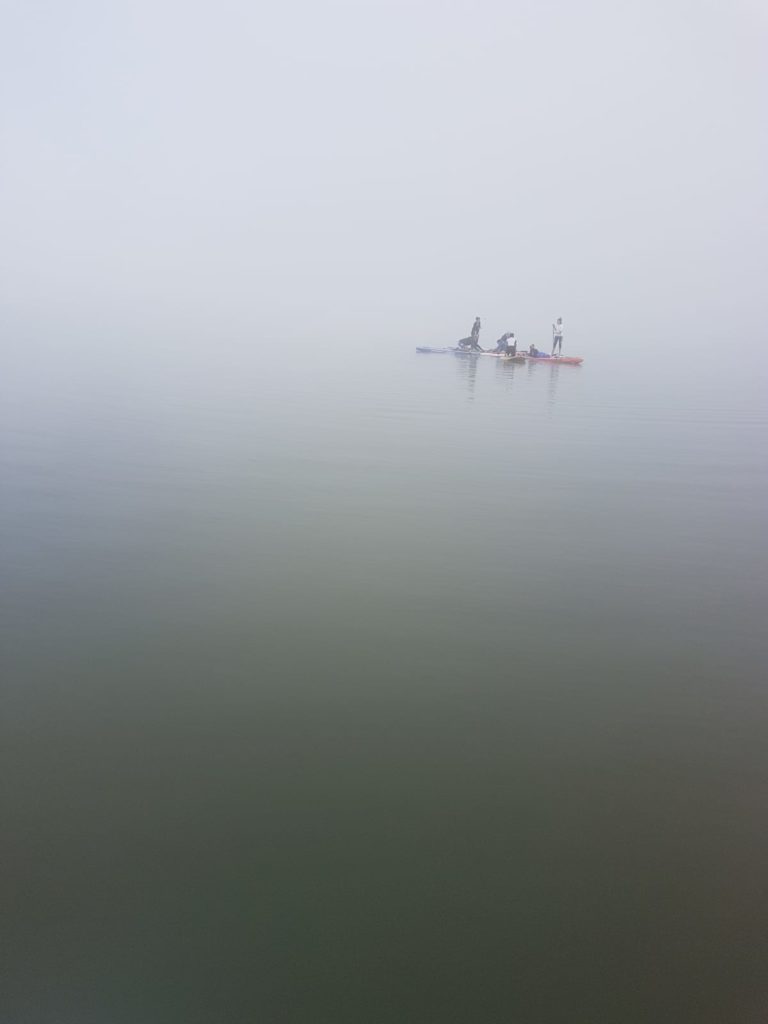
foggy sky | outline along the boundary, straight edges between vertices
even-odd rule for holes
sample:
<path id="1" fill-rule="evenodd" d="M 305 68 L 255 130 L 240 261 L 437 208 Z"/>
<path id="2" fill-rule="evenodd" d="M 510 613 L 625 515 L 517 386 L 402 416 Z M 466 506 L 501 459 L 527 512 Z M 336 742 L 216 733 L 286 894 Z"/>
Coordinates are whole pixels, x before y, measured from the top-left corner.
<path id="1" fill-rule="evenodd" d="M 588 350 L 590 338 L 626 338 L 642 332 L 651 345 L 677 331 L 682 343 L 730 344 L 756 327 L 766 268 L 766 49 L 768 21 L 761 3 L 695 0 L 587 1 L 302 0 L 277 6 L 237 0 L 136 0 L 107 4 L 93 0 L 6 0 L 1 9 L 2 152 L 0 210 L 0 296 L 6 331 L 74 325 L 109 335 L 117 323 L 154 323 L 181 332 L 206 328 L 273 338 L 355 336 L 363 343 L 445 341 L 465 333 L 477 313 L 495 330 L 538 331 L 559 314 Z"/>

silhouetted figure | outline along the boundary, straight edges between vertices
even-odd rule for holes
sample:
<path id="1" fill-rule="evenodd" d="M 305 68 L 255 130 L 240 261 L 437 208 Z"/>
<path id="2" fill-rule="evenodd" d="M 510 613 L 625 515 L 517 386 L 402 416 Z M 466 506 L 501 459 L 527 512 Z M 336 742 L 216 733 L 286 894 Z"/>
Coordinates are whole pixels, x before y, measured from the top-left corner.
<path id="1" fill-rule="evenodd" d="M 471 330 L 471 336 L 473 343 L 472 348 L 481 352 L 482 350 L 479 345 L 479 338 L 481 327 L 481 322 L 480 317 L 476 317 Z"/>
<path id="2" fill-rule="evenodd" d="M 460 339 L 458 343 L 458 348 L 463 351 L 471 351 L 482 352 L 483 350 L 479 344 L 479 337 L 481 326 L 480 318 L 476 316 L 469 338 Z"/>

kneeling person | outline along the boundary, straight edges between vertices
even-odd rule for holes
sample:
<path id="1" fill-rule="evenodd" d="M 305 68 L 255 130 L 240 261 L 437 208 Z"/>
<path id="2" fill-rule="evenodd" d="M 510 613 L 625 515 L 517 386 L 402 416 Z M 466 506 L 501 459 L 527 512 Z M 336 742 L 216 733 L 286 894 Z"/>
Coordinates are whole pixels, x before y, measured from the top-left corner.
<path id="1" fill-rule="evenodd" d="M 497 354 L 506 355 L 510 354 L 510 351 L 509 339 L 514 339 L 514 332 L 507 332 L 500 337 L 497 342 L 496 347 L 493 351 Z M 516 342 L 513 342 L 512 349 L 514 350 L 511 354 L 515 354 L 516 350 Z"/>

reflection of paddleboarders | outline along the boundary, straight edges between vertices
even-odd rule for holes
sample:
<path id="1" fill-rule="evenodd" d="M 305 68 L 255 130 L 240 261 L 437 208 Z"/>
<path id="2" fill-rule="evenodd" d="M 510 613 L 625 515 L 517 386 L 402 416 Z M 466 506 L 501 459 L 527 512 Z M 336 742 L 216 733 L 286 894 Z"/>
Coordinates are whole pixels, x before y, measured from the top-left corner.
<path id="1" fill-rule="evenodd" d="M 563 328 L 563 322 L 560 316 L 553 325 L 553 340 L 552 355 L 553 357 L 557 351 L 561 356 L 562 352 Z"/>

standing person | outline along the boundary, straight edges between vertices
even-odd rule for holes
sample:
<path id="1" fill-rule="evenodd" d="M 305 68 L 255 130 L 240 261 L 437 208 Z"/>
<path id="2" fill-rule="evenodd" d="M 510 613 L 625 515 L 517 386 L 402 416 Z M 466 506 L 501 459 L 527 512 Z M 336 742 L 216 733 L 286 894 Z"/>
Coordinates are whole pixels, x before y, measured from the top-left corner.
<path id="1" fill-rule="evenodd" d="M 560 316 L 553 325 L 553 338 L 552 357 L 559 349 L 559 354 L 562 355 L 563 326 L 563 322 Z"/>
<path id="2" fill-rule="evenodd" d="M 472 349 L 478 351 L 483 351 L 479 345 L 479 338 L 481 327 L 481 321 L 479 316 L 476 317 L 471 331 Z"/>

